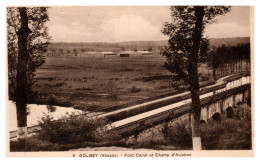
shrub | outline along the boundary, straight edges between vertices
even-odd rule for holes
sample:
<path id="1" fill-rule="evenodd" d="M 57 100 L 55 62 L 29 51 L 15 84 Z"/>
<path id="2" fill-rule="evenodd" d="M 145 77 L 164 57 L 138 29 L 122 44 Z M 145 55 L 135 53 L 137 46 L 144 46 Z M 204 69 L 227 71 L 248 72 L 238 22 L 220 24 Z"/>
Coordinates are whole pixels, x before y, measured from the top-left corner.
<path id="1" fill-rule="evenodd" d="M 204 76 L 202 73 L 201 76 L 201 81 L 205 81 L 209 80 L 209 76 Z"/>
<path id="2" fill-rule="evenodd" d="M 56 105 L 57 101 L 58 101 L 56 96 L 54 94 L 50 94 L 47 98 L 46 100 L 46 104 L 49 105 Z"/>
<path id="3" fill-rule="evenodd" d="M 237 119 L 246 119 L 250 121 L 251 121 L 251 110 L 249 106 L 245 104 L 241 103 L 238 103 L 238 107 L 237 105 L 235 113 Z"/>
<path id="4" fill-rule="evenodd" d="M 237 118 L 230 119 L 226 119 L 224 118 L 221 123 L 211 122 L 212 123 L 202 125 L 201 128 L 202 145 L 205 149 L 210 150 L 215 150 L 219 149 L 224 150 L 236 150 L 247 149 L 247 150 L 251 149 L 251 122 L 250 120 L 245 118 L 243 119 L 235 119 Z"/>
<path id="5" fill-rule="evenodd" d="M 109 81 L 107 85 L 108 92 L 109 98 L 116 100 L 118 97 L 118 89 L 116 83 L 112 81 Z"/>
<path id="6" fill-rule="evenodd" d="M 46 108 L 47 106 L 48 111 L 53 112 L 55 112 L 57 108 L 56 107 L 51 105 L 47 105 Z"/>
<path id="7" fill-rule="evenodd" d="M 47 107 L 47 109 L 51 112 L 55 112 L 56 111 L 56 107 L 52 105 L 56 105 L 58 100 L 57 101 L 57 97 L 55 95 L 51 94 L 47 97 L 46 101 Z"/>
<path id="8" fill-rule="evenodd" d="M 141 91 L 141 88 L 139 88 L 135 86 L 133 86 L 133 87 L 129 89 L 131 93 L 136 93 Z"/>
<path id="9" fill-rule="evenodd" d="M 243 105 L 244 112 L 239 115 L 243 115 L 238 118 L 236 117 L 227 119 L 224 115 L 221 118 L 221 122 L 216 122 L 210 119 L 207 124 L 201 124 L 201 135 L 202 145 L 203 149 L 210 150 L 250 150 L 252 147 L 252 140 L 250 110 Z M 177 123 L 173 126 L 164 125 L 162 132 L 165 136 L 165 139 L 168 139 L 170 144 L 179 147 L 184 148 L 192 147 L 192 135 L 191 130 L 187 127 L 185 123 L 181 121 L 181 122 Z"/>
<path id="10" fill-rule="evenodd" d="M 211 124 L 201 124 L 201 139 L 203 148 L 208 149 L 206 150 L 211 150 L 216 148 L 219 142 L 220 136 L 221 135 L 222 135 L 224 131 L 222 125 L 220 123 L 213 121 L 212 120 Z"/>
<path id="11" fill-rule="evenodd" d="M 70 143 L 91 142 L 98 142 L 111 139 L 111 137 L 115 138 L 117 134 L 113 134 L 108 131 L 109 124 L 107 120 L 103 119 L 89 119 L 83 116 L 73 116 L 71 115 L 67 118 L 64 117 L 58 120 L 54 121 L 53 122 L 53 118 L 46 114 L 45 115 L 42 119 L 42 121 L 38 124 L 41 126 L 42 130 L 40 130 L 38 135 L 40 139 L 49 141 L 53 143 L 70 144 Z"/>
<path id="12" fill-rule="evenodd" d="M 169 127 L 168 130 L 163 132 L 168 134 L 165 136 L 168 138 L 172 145 L 184 148 L 188 148 L 192 147 L 192 138 L 191 129 L 187 127 L 185 123 L 181 121 L 182 122 L 179 122 L 174 125 Z"/>

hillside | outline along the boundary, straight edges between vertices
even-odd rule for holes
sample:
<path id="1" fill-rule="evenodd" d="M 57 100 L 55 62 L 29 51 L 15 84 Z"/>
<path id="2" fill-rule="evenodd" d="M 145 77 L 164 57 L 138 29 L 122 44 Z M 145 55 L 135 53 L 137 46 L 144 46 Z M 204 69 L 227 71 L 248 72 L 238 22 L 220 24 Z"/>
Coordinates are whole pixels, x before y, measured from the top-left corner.
<path id="1" fill-rule="evenodd" d="M 142 50 L 146 50 L 149 48 L 153 48 L 154 51 L 158 51 L 163 46 L 167 45 L 167 40 L 162 40 L 160 41 L 138 41 L 120 42 L 116 43 L 98 42 L 75 43 L 58 42 L 54 42 L 49 45 L 49 50 L 54 49 L 59 50 L 57 49 L 70 50 L 76 49 L 80 52 L 82 48 L 86 51 L 112 51 L 131 50 L 135 50 L 133 49 Z M 251 38 L 247 37 L 236 37 L 234 38 L 210 38 L 209 41 L 210 42 L 210 46 L 220 46 L 223 44 L 230 46 L 236 45 L 240 43 L 249 43 Z"/>

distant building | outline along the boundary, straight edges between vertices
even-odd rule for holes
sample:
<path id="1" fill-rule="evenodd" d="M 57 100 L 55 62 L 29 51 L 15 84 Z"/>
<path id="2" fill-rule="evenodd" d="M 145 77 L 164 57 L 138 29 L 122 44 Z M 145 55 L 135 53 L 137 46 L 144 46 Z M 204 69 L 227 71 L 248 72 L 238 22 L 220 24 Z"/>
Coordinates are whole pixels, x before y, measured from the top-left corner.
<path id="1" fill-rule="evenodd" d="M 143 58 L 145 56 L 152 56 L 153 55 L 152 52 L 146 51 L 137 51 L 142 54 Z"/>
<path id="2" fill-rule="evenodd" d="M 93 51 L 89 51 L 89 52 L 80 53 L 79 55 L 80 57 L 84 57 L 97 58 L 104 57 L 104 54 L 100 52 Z"/>
<path id="3" fill-rule="evenodd" d="M 129 57 L 131 52 L 133 51 L 123 51 L 118 53 L 120 57 Z"/>
<path id="4" fill-rule="evenodd" d="M 118 55 L 114 52 L 100 52 L 102 53 L 104 57 L 112 57 L 110 56 L 116 57 Z"/>
<path id="5" fill-rule="evenodd" d="M 119 56 L 122 57 L 127 57 L 125 56 L 132 57 L 139 57 L 146 56 L 150 56 L 153 54 L 151 52 L 147 51 L 121 51 L 123 52 L 119 52 Z"/>
<path id="6" fill-rule="evenodd" d="M 62 55 L 58 53 L 51 53 L 47 52 L 46 57 L 57 57 Z"/>

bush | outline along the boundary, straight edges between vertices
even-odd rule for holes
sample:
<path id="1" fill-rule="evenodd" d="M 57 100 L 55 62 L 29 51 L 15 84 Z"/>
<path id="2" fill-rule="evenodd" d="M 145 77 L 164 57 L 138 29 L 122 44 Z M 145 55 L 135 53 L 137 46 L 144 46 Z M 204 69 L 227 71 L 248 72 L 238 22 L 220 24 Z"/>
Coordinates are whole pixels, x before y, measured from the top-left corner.
<path id="1" fill-rule="evenodd" d="M 51 94 L 47 97 L 46 101 L 47 107 L 47 109 L 51 112 L 55 112 L 56 111 L 56 107 L 52 105 L 56 105 L 58 100 L 57 101 L 57 97 L 55 95 Z"/>
<path id="2" fill-rule="evenodd" d="M 58 109 L 56 107 L 51 105 L 47 105 L 47 107 L 48 111 L 53 112 L 54 112 Z"/>
<path id="3" fill-rule="evenodd" d="M 217 146 L 220 140 L 220 136 L 224 133 L 224 130 L 221 124 L 213 121 L 212 120 L 211 124 L 201 124 L 201 139 L 203 148 L 208 149 L 206 150 L 211 150 L 216 149 Z"/>
<path id="4" fill-rule="evenodd" d="M 109 98 L 116 100 L 118 97 L 118 89 L 116 83 L 112 81 L 109 81 L 107 85 L 108 92 Z"/>
<path id="5" fill-rule="evenodd" d="M 46 114 L 42 119 L 42 121 L 38 123 L 42 129 L 43 130 L 40 130 L 38 135 L 40 139 L 49 141 L 53 143 L 69 144 L 73 143 L 88 142 L 98 142 L 108 140 L 116 137 L 116 134 L 113 133 L 113 134 L 108 131 L 109 124 L 107 120 L 103 119 L 89 119 L 83 116 L 74 116 L 70 115 L 67 119 L 65 117 L 55 121 L 53 121 L 52 117 Z"/>
<path id="6" fill-rule="evenodd" d="M 252 140 L 250 110 L 244 106 L 243 107 L 244 109 L 242 114 L 241 112 L 239 118 L 237 117 L 227 119 L 223 114 L 220 122 L 216 122 L 210 119 L 207 124 L 201 124 L 201 135 L 202 145 L 203 149 L 210 150 L 248 150 L 252 149 Z M 192 135 L 191 131 L 186 125 L 184 122 L 180 122 L 175 125 L 170 127 L 166 125 L 162 131 L 166 139 L 169 139 L 169 144 L 186 149 L 187 148 L 192 146 Z"/>
<path id="7" fill-rule="evenodd" d="M 175 125 L 168 128 L 168 131 L 164 131 L 164 133 L 168 134 L 166 136 L 169 140 L 171 144 L 175 146 L 184 148 L 188 148 L 192 147 L 192 138 L 191 129 L 187 127 L 185 123 L 181 121 L 181 122 L 175 124 Z"/>
<path id="8" fill-rule="evenodd" d="M 133 86 L 133 87 L 129 89 L 131 93 L 136 93 L 141 91 L 141 88 L 139 88 L 135 86 Z"/>
<path id="9" fill-rule="evenodd" d="M 58 101 L 56 96 L 54 94 L 50 94 L 47 98 L 46 100 L 46 104 L 49 105 L 56 105 L 57 101 Z"/>
<path id="10" fill-rule="evenodd" d="M 219 150 L 217 149 L 226 150 L 247 150 L 251 149 L 251 121 L 248 119 L 238 119 L 234 118 L 232 119 L 228 119 L 222 118 L 222 122 L 220 123 L 212 122 L 209 124 L 205 124 L 201 126 L 202 145 L 205 149 L 210 150 Z"/>

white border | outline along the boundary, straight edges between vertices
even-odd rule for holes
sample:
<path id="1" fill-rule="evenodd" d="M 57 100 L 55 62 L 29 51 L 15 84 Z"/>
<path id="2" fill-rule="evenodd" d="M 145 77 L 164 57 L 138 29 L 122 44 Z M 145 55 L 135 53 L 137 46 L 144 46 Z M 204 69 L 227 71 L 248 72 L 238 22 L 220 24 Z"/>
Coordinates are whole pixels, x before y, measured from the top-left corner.
<path id="1" fill-rule="evenodd" d="M 232 160 L 238 162 L 243 162 L 250 161 L 259 162 L 258 150 L 259 144 L 259 129 L 258 131 L 259 117 L 258 119 L 259 113 L 258 108 L 260 100 L 257 100 L 259 91 L 259 86 L 256 84 L 259 83 L 259 78 L 257 74 L 260 65 L 259 54 L 259 32 L 256 30 L 259 29 L 259 6 L 256 0 L 255 1 L 249 0 L 209 0 L 206 1 L 200 0 L 138 0 L 90 0 L 92 1 L 86 0 L 34 0 L 1 0 L 0 3 L 0 31 L 0 47 L 1 51 L 0 58 L 0 67 L 1 75 L 5 77 L 0 81 L 1 83 L 0 88 L 1 92 L 0 96 L 1 112 L 0 116 L 1 120 L 1 152 L 0 150 L 1 158 L 1 162 L 16 162 L 22 160 L 6 159 L 5 156 L 6 155 L 5 148 L 5 131 L 5 122 L 6 116 L 5 112 L 6 84 L 6 35 L 5 30 L 6 24 L 5 11 L 6 6 L 18 6 L 16 5 L 39 6 L 49 5 L 56 6 L 77 6 L 81 5 L 83 6 L 88 5 L 93 6 L 97 5 L 99 6 L 110 5 L 110 6 L 114 5 L 118 6 L 129 5 L 134 6 L 139 5 L 152 6 L 157 5 L 161 6 L 168 5 L 201 5 L 206 3 L 208 5 L 248 5 L 255 6 L 255 84 L 255 125 L 255 159 L 251 159 L 247 160 L 239 158 L 233 159 Z M 193 158 L 191 159 L 181 158 L 168 159 L 161 160 L 172 162 L 176 161 L 193 162 L 213 162 L 232 161 L 230 160 L 222 159 L 215 159 L 211 158 L 207 159 L 197 159 Z M 77 159 L 77 161 L 82 161 L 86 162 L 93 161 L 113 161 L 117 162 L 144 161 L 140 159 L 130 159 L 122 158 L 120 159 L 90 159 L 86 160 L 82 159 Z M 30 162 L 45 162 L 50 160 L 42 159 L 33 158 L 35 159 L 25 160 L 23 161 Z M 161 161 L 157 159 L 151 158 L 146 161 L 152 162 L 156 162 Z M 67 158 L 66 158 L 58 161 L 68 162 L 75 161 Z M 59 160 L 51 160 L 53 161 L 57 161 Z"/>

